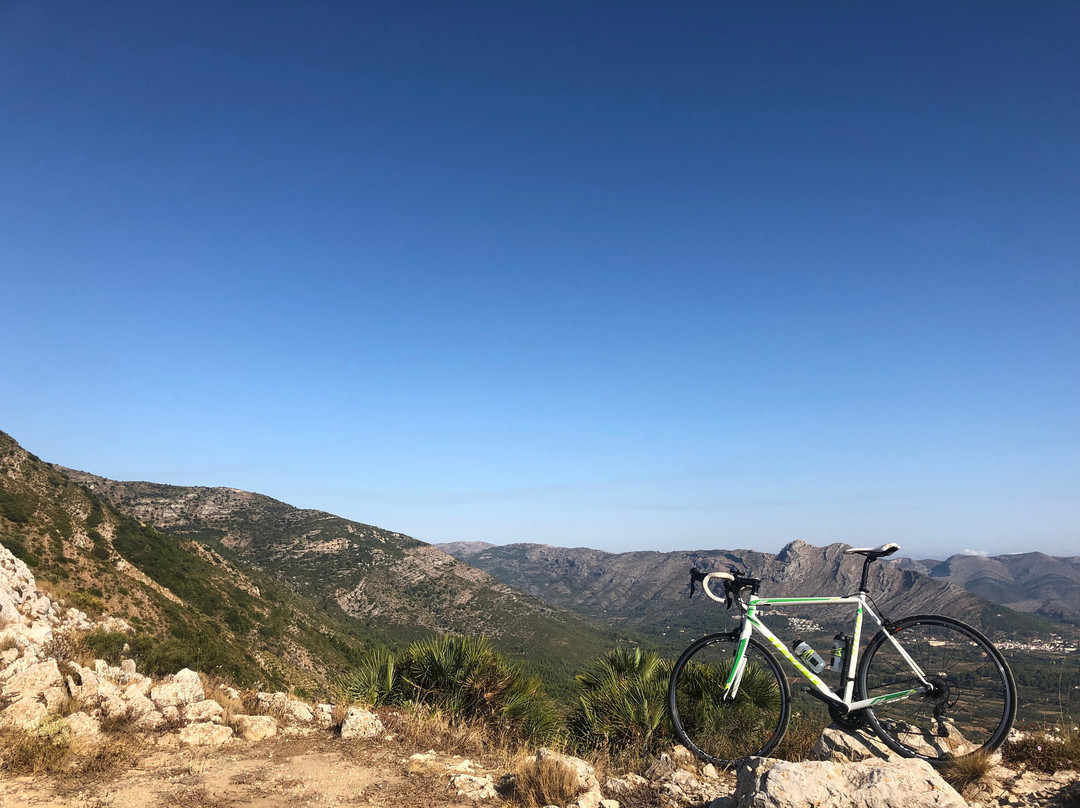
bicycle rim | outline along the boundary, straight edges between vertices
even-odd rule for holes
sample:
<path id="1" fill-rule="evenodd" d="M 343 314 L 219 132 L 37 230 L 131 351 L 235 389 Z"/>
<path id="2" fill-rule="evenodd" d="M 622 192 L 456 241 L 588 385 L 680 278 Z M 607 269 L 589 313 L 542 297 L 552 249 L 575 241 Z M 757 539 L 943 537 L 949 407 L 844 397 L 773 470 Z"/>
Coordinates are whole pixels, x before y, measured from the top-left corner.
<path id="1" fill-rule="evenodd" d="M 701 759 L 719 766 L 727 766 L 751 756 L 768 754 L 781 740 L 787 727 L 790 705 L 787 683 L 776 660 L 766 648 L 752 638 L 748 642 L 745 653 L 746 662 L 738 692 L 733 700 L 724 701 L 723 693 L 739 642 L 738 636 L 731 633 L 710 635 L 696 641 L 683 654 L 674 667 L 669 683 L 668 705 L 674 728 L 681 742 Z"/>
<path id="2" fill-rule="evenodd" d="M 890 748 L 903 755 L 940 763 L 980 751 L 992 751 L 1004 741 L 1015 717 L 1016 689 L 1010 669 L 993 644 L 975 629 L 959 621 L 940 616 L 914 616 L 892 623 L 888 630 L 925 673 L 933 688 L 905 699 L 879 704 L 867 709 L 867 717 L 875 731 Z M 878 633 L 869 645 L 859 667 L 859 685 L 866 699 L 923 686 L 883 631 Z"/>

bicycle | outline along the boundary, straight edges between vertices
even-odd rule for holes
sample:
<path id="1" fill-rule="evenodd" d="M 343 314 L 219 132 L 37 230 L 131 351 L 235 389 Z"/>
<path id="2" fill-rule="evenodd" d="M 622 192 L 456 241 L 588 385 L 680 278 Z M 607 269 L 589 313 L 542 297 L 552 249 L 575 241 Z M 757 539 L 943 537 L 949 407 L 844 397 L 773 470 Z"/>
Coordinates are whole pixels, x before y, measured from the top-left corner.
<path id="1" fill-rule="evenodd" d="M 731 573 L 691 571 L 690 597 L 699 581 L 709 599 L 738 607 L 742 616 L 740 630 L 710 634 L 693 642 L 676 662 L 669 679 L 668 706 L 674 729 L 681 742 L 701 759 L 724 768 L 752 756 L 767 756 L 783 739 L 790 716 L 791 696 L 787 679 L 770 649 L 753 634 L 758 633 L 811 683 L 800 691 L 825 703 L 833 720 L 848 730 L 868 725 L 890 749 L 905 757 L 922 758 L 935 765 L 981 751 L 990 752 L 1005 740 L 1015 716 L 1017 697 L 1012 673 L 999 651 L 982 633 L 958 620 L 938 615 L 917 615 L 893 621 L 878 616 L 867 586 L 868 570 L 877 559 L 895 554 L 900 545 L 890 543 L 874 548 L 851 548 L 844 552 L 865 557 L 858 593 L 839 597 L 758 598 L 760 581 L 732 568 Z M 765 626 L 758 611 L 761 607 L 853 604 L 856 608 L 852 636 L 837 635 L 836 649 L 843 686 L 834 691 L 819 677 L 823 661 L 809 646 L 797 645 L 798 657 Z M 858 659 L 864 615 L 868 615 L 880 628 Z M 709 585 L 722 580 L 725 594 L 719 597 Z"/>

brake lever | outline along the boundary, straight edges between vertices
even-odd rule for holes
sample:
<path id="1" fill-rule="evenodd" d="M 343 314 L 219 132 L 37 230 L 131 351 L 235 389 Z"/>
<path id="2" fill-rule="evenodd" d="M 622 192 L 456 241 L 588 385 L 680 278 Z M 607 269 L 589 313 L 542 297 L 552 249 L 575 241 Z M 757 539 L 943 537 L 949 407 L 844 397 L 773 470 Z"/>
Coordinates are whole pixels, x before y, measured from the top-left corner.
<path id="1" fill-rule="evenodd" d="M 692 598 L 696 591 L 696 582 L 703 582 L 706 575 L 706 573 L 701 572 L 696 568 L 692 568 L 690 572 L 689 593 L 688 598 Z"/>

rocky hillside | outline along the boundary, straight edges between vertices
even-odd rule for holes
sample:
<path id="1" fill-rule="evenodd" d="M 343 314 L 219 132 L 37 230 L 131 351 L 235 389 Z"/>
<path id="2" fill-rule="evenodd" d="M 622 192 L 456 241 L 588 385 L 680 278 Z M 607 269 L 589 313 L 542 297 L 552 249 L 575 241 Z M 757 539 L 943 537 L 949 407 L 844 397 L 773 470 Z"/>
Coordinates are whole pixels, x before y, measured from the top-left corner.
<path id="1" fill-rule="evenodd" d="M 82 658 L 78 638 L 95 624 L 84 612 L 60 605 L 41 589 L 25 564 L 0 546 L 0 805 L 33 805 L 54 808 L 79 804 L 134 808 L 150 805 L 222 806 L 236 804 L 265 806 L 370 804 L 387 808 L 489 806 L 553 803 L 571 808 L 617 808 L 635 805 L 792 808 L 809 804 L 885 808 L 930 804 L 942 808 L 1020 808 L 1076 802 L 1077 773 L 1069 770 L 1049 775 L 994 766 L 959 794 L 924 761 L 898 759 L 866 733 L 825 729 L 805 763 L 753 758 L 734 775 L 698 761 L 682 746 L 637 761 L 636 771 L 614 770 L 609 755 L 601 756 L 602 770 L 584 760 L 547 749 L 519 749 L 517 770 L 508 772 L 505 739 L 491 745 L 475 727 L 450 727 L 435 716 L 381 709 L 378 713 L 350 704 L 311 704 L 282 692 L 244 691 L 187 669 L 159 678 L 146 677 L 131 658 L 109 660 Z M 135 644 L 138 632 L 124 633 Z"/>
<path id="2" fill-rule="evenodd" d="M 1052 620 L 1080 625 L 1080 557 L 1056 557 L 1036 552 L 985 557 L 961 554 L 952 556 L 945 561 L 904 559 L 904 568 L 959 585 L 987 600 L 1004 605 L 1016 611 L 1036 613 Z"/>
<path id="3" fill-rule="evenodd" d="M 259 571 L 336 617 L 353 622 L 364 633 L 395 645 L 431 633 L 487 634 L 502 652 L 527 660 L 535 667 L 568 671 L 608 649 L 618 635 L 577 614 L 515 590 L 488 574 L 427 544 L 404 535 L 318 511 L 299 509 L 260 494 L 226 488 L 181 487 L 141 482 L 118 482 L 63 468 L 66 477 L 107 501 L 110 505 L 169 536 L 227 560 L 239 569 Z"/>
<path id="4" fill-rule="evenodd" d="M 244 568 L 202 544 L 162 532 L 117 509 L 0 433 L 0 543 L 28 565 L 53 601 L 83 610 L 97 622 L 99 630 L 90 638 L 103 652 L 110 643 L 126 643 L 123 630 L 139 631 L 130 653 L 150 672 L 174 671 L 186 666 L 223 674 L 240 683 L 291 684 L 305 690 L 319 690 L 373 644 L 373 636 L 341 614 L 335 615 L 258 569 Z"/>
<path id="5" fill-rule="evenodd" d="M 449 553 L 487 571 L 512 586 L 587 615 L 646 631 L 672 646 L 680 635 L 698 634 L 729 625 L 721 607 L 702 597 L 687 600 L 690 567 L 721 572 L 733 566 L 763 580 L 762 594 L 780 597 L 800 595 L 832 595 L 857 591 L 862 558 L 843 554 L 848 545 L 836 544 L 821 548 L 796 540 L 775 555 L 747 550 L 609 553 L 597 550 L 530 544 L 498 546 L 470 543 L 440 545 Z M 1040 629 L 1029 617 L 1002 610 L 957 586 L 885 562 L 873 565 L 870 586 L 874 598 L 886 614 L 898 615 L 931 612 L 948 614 L 983 627 L 1019 631 Z M 813 609 L 785 609 L 782 614 L 803 618 L 826 627 L 851 618 L 848 609 L 817 607 Z M 781 612 L 769 613 L 769 623 L 783 628 Z M 802 623 L 792 623 L 791 632 L 801 632 Z"/>

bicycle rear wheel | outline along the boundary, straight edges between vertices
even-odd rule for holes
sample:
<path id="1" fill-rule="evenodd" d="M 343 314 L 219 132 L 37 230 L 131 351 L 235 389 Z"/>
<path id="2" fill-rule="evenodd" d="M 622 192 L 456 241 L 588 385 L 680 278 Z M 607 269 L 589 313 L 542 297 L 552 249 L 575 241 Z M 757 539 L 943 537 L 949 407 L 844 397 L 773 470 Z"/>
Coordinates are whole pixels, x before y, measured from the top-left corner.
<path id="1" fill-rule="evenodd" d="M 719 766 L 727 766 L 754 755 L 767 755 L 782 739 L 788 723 L 790 699 L 787 683 L 777 662 L 766 647 L 753 638 L 748 639 L 744 657 L 746 661 L 738 691 L 734 699 L 725 701 L 722 694 L 740 642 L 736 633 L 707 635 L 693 643 L 677 661 L 669 681 L 668 705 L 674 729 L 681 742 L 701 759 Z"/>
<path id="2" fill-rule="evenodd" d="M 934 765 L 980 751 L 992 751 L 1005 740 L 1015 716 L 1017 700 L 1015 684 L 1007 663 L 993 644 L 977 630 L 955 619 L 939 616 L 925 615 L 905 618 L 894 623 L 871 639 L 858 668 L 858 682 L 864 698 L 872 698 L 923 686 L 887 636 L 892 635 L 923 671 L 932 686 L 930 690 L 905 699 L 880 703 L 866 710 L 867 719 L 879 736 L 891 749 L 905 756 L 924 758 Z"/>

